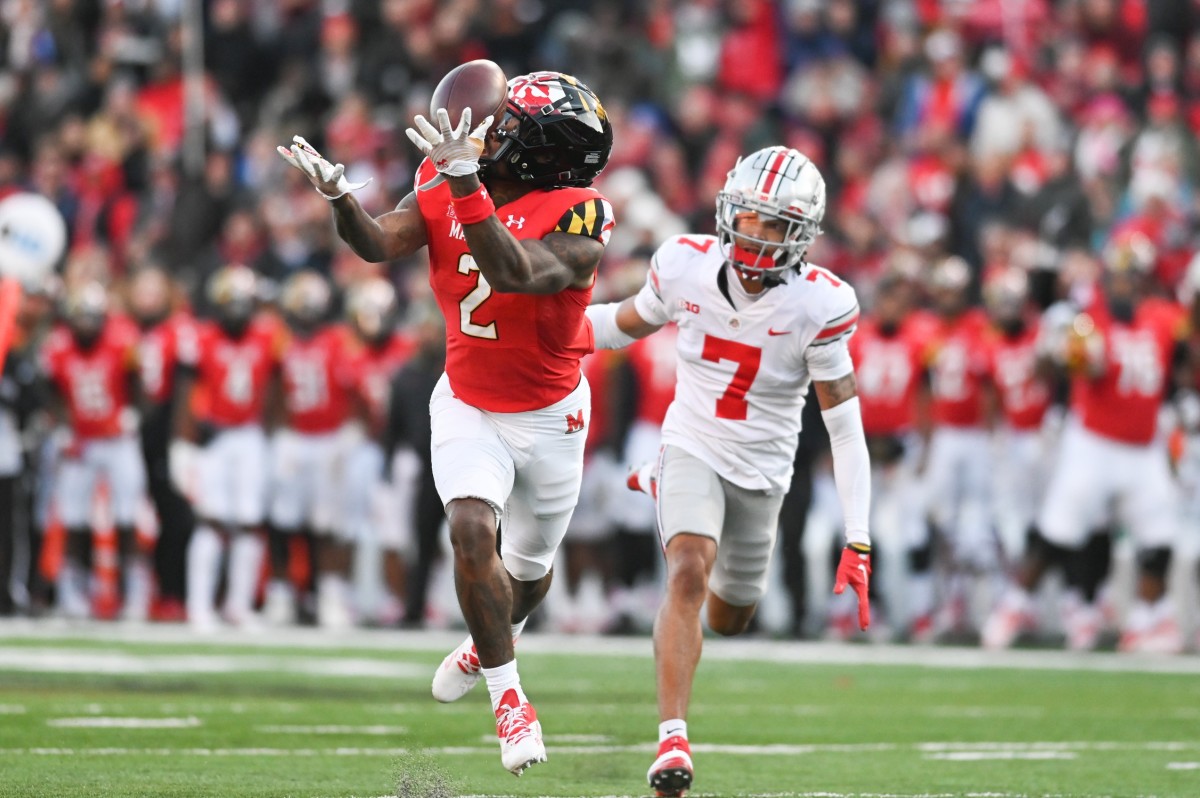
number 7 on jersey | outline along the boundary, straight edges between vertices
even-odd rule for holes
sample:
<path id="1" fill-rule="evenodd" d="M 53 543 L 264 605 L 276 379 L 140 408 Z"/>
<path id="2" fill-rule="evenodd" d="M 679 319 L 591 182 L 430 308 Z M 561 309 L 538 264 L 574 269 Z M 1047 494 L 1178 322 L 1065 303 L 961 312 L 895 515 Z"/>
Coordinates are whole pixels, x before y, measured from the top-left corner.
<path id="1" fill-rule="evenodd" d="M 749 404 L 745 398 L 760 368 L 762 349 L 726 339 L 705 335 L 701 356 L 705 360 L 716 362 L 724 360 L 732 361 L 737 364 L 732 380 L 721 397 L 716 400 L 715 413 L 717 418 L 732 420 L 746 420 Z"/>

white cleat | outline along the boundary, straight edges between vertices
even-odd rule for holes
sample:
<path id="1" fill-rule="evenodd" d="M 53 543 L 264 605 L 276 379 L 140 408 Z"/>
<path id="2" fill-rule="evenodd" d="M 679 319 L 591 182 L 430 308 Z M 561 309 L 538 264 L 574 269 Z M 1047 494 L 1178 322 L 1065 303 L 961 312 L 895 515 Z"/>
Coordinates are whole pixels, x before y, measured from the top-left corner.
<path id="1" fill-rule="evenodd" d="M 509 689 L 502 698 L 495 712 L 496 716 L 497 733 L 500 740 L 502 763 L 506 769 L 519 777 L 529 766 L 547 761 L 540 723 L 532 706 L 527 700 L 522 700 L 515 689 Z"/>
<path id="2" fill-rule="evenodd" d="M 446 656 L 434 676 L 432 684 L 432 695 L 438 701 L 444 703 L 454 702 L 469 692 L 482 678 L 481 665 L 472 639 L 469 635 L 456 649 Z"/>

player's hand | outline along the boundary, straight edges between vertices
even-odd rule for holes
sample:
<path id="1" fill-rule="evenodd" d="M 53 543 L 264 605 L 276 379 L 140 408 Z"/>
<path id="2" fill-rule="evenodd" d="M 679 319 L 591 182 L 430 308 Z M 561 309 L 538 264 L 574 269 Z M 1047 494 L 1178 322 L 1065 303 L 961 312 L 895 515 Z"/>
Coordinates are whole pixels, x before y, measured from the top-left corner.
<path id="1" fill-rule="evenodd" d="M 463 112 L 457 128 L 452 128 L 447 110 L 443 108 L 436 111 L 437 129 L 421 115 L 417 115 L 414 120 L 415 128 L 407 128 L 407 135 L 431 162 L 440 174 L 450 177 L 471 175 L 478 171 L 480 157 L 483 151 L 486 133 L 495 118 L 490 115 L 479 125 L 471 130 L 472 113 L 468 106 Z"/>
<path id="2" fill-rule="evenodd" d="M 288 148 L 277 146 L 277 150 L 283 158 L 306 175 L 318 193 L 330 200 L 336 199 L 351 191 L 358 190 L 369 184 L 371 180 L 355 183 L 348 181 L 344 175 L 345 168 L 343 164 L 333 164 L 323 157 L 301 136 L 294 135 L 293 144 Z"/>
<path id="3" fill-rule="evenodd" d="M 870 547 L 859 544 L 850 544 L 843 549 L 841 558 L 836 572 L 834 593 L 840 596 L 848 586 L 852 587 L 857 596 L 859 612 L 859 624 L 861 629 L 866 630 L 870 622 L 870 609 L 868 593 L 869 579 L 871 572 Z"/>

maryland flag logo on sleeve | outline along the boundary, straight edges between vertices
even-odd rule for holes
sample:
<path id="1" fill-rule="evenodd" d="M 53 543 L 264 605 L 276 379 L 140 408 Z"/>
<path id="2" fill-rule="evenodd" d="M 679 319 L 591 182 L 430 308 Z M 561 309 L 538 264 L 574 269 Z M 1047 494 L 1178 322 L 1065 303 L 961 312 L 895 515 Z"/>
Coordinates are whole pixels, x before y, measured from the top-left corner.
<path id="1" fill-rule="evenodd" d="M 611 206 L 607 200 L 597 197 L 579 203 L 568 209 L 560 219 L 554 231 L 587 236 L 607 245 L 615 220 Z"/>

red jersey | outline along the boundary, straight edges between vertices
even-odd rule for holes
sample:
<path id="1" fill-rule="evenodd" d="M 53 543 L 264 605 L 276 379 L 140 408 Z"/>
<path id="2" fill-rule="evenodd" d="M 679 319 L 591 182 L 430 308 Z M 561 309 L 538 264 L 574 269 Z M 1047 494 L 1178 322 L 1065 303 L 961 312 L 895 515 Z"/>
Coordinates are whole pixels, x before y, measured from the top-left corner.
<path id="1" fill-rule="evenodd" d="M 661 426 L 675 394 L 677 357 L 676 346 L 678 327 L 672 323 L 665 326 L 653 335 L 635 341 L 627 349 L 630 365 L 635 375 L 637 386 L 636 420 Z"/>
<path id="2" fill-rule="evenodd" d="M 266 316 L 259 316 L 253 320 L 244 334 L 238 339 L 231 338 L 216 322 L 202 322 L 197 328 L 198 357 L 195 366 L 197 374 L 196 390 L 192 398 L 194 414 L 200 420 L 226 427 L 254 423 L 261 423 L 269 380 L 278 367 L 287 335 L 277 320 Z"/>
<path id="3" fill-rule="evenodd" d="M 1036 345 L 1039 334 L 1039 324 L 1035 319 L 1025 330 L 1015 337 L 1008 336 L 996 331 L 990 347 L 990 377 L 996 388 L 1000 407 L 1009 427 L 1019 430 L 1034 430 L 1040 427 L 1050 403 L 1051 394 L 1046 382 L 1036 374 Z"/>
<path id="4" fill-rule="evenodd" d="M 1132 324 L 1119 323 L 1110 316 L 1100 295 L 1089 311 L 1104 342 L 1105 372 L 1101 377 L 1092 379 L 1082 375 L 1072 379 L 1071 407 L 1087 429 L 1099 435 L 1129 444 L 1147 445 L 1155 436 L 1158 414 L 1167 385 L 1177 334 L 1181 330 L 1182 312 L 1181 307 L 1160 299 L 1146 299 L 1137 307 Z"/>
<path id="5" fill-rule="evenodd" d="M 129 376 L 137 371 L 138 330 L 128 318 L 112 315 L 106 320 L 95 343 L 87 349 L 81 348 L 68 327 L 59 324 L 48 336 L 42 352 L 44 370 L 66 402 L 69 423 L 76 436 L 82 439 L 112 438 L 122 433 L 121 414 L 130 404 Z"/>
<path id="6" fill-rule="evenodd" d="M 149 401 L 160 404 L 170 401 L 174 385 L 174 372 L 178 364 L 194 366 L 198 357 L 196 321 L 187 314 L 177 313 L 151 328 L 143 331 L 138 349 L 141 386 Z"/>
<path id="7" fill-rule="evenodd" d="M 419 188 L 438 174 L 427 159 L 418 168 L 416 197 L 425 221 L 430 261 L 430 282 L 447 324 L 446 372 L 455 395 L 469 404 L 491 412 L 516 412 L 543 408 L 563 398 L 579 384 L 580 359 L 594 348 L 594 337 L 584 314 L 593 290 L 569 288 L 546 295 L 495 292 L 482 276 L 468 248 L 461 224 L 455 218 L 446 181 L 424 191 Z M 613 224 L 611 207 L 599 193 L 589 188 L 537 189 L 495 210 L 497 215 L 517 239 L 539 239 L 555 231 L 585 235 L 606 243 Z"/>
<path id="8" fill-rule="evenodd" d="M 390 399 L 390 383 L 393 376 L 413 354 L 416 344 L 408 337 L 397 332 L 375 347 L 362 342 L 353 369 L 354 390 L 367 409 L 369 427 L 373 434 L 381 433 L 387 422 Z"/>
<path id="9" fill-rule="evenodd" d="M 938 425 L 965 427 L 982 426 L 984 419 L 983 386 L 989 372 L 988 337 L 989 321 L 980 309 L 971 309 L 953 319 L 939 319 L 926 352 L 925 362 L 930 374 L 932 400 L 931 411 L 933 422 Z"/>
<path id="10" fill-rule="evenodd" d="M 910 315 L 889 335 L 884 334 L 875 318 L 860 318 L 856 334 L 849 339 L 849 348 L 854 364 L 864 432 L 874 436 L 900 435 L 909 431 L 916 425 L 916 406 L 926 340 L 921 334 L 922 326 L 919 319 Z"/>
<path id="11" fill-rule="evenodd" d="M 330 325 L 305 338 L 290 336 L 282 356 L 282 381 L 288 427 L 304 433 L 319 434 L 336 431 L 349 417 L 351 391 L 354 385 L 354 364 L 359 355 L 358 346 L 351 331 L 345 325 Z"/>

